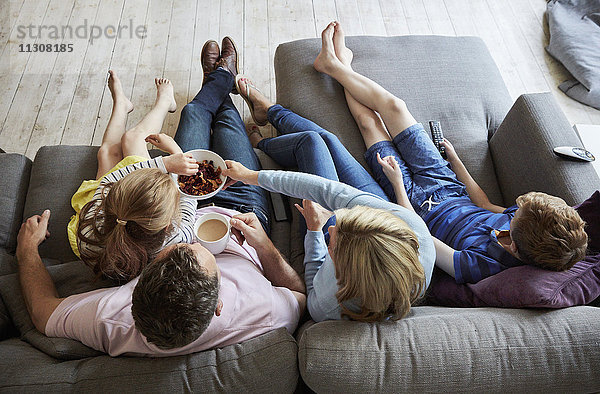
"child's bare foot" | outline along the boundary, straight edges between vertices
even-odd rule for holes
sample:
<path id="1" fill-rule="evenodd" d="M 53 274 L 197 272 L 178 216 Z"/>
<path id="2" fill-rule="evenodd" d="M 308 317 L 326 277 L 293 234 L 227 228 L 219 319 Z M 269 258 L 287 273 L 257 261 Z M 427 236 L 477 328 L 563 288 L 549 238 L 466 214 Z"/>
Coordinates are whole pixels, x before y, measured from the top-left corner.
<path id="1" fill-rule="evenodd" d="M 340 23 L 335 21 L 333 38 L 333 42 L 335 53 L 339 60 L 346 66 L 350 66 L 353 59 L 353 53 L 350 49 L 346 47 L 345 42 L 345 35 Z"/>
<path id="2" fill-rule="evenodd" d="M 113 100 L 113 104 L 116 108 L 122 106 L 129 114 L 134 108 L 132 102 L 128 99 L 123 90 L 122 85 L 119 79 L 116 74 L 113 70 L 109 70 L 108 86 Z"/>
<path id="3" fill-rule="evenodd" d="M 271 101 L 264 96 L 254 85 L 253 81 L 246 77 L 240 74 L 238 74 L 236 81 L 236 86 L 241 96 L 247 103 L 253 118 L 257 125 L 265 125 L 268 123 L 267 112 L 270 107 L 274 105 Z"/>
<path id="4" fill-rule="evenodd" d="M 176 102 L 174 96 L 174 91 L 172 83 L 168 79 L 164 78 L 155 78 L 155 82 L 157 89 L 157 94 L 156 105 L 163 104 L 168 106 L 168 112 L 175 112 L 177 107 Z"/>
<path id="5" fill-rule="evenodd" d="M 259 142 L 265 138 L 266 137 L 263 137 L 261 132 L 259 128 L 256 124 L 248 124 L 246 127 L 246 132 L 249 139 L 251 143 L 252 147 L 256 148 Z"/>
<path id="6" fill-rule="evenodd" d="M 333 41 L 334 27 L 336 22 L 332 22 L 322 31 L 322 48 L 313 64 L 314 68 L 318 71 L 328 74 L 332 73 L 341 63 L 335 53 Z"/>

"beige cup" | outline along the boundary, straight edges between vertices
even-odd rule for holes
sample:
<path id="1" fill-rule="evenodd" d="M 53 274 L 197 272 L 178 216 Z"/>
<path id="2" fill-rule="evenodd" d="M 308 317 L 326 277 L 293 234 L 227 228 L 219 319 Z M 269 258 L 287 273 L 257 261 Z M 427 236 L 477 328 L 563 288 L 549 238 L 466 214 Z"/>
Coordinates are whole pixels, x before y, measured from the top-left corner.
<path id="1" fill-rule="evenodd" d="M 194 228 L 194 232 L 200 244 L 207 249 L 214 255 L 218 254 L 224 251 L 230 239 L 230 222 L 227 216 L 217 213 L 206 213 L 199 218 L 195 223 Z"/>

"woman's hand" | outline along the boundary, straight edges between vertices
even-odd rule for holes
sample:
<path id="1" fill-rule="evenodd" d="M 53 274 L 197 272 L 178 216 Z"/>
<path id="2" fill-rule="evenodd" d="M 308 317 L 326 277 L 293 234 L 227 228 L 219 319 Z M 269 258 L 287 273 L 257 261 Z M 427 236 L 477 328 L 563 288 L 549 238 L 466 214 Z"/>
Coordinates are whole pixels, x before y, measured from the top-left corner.
<path id="1" fill-rule="evenodd" d="M 450 141 L 445 138 L 440 143 L 440 145 L 444 147 L 445 149 L 447 160 L 449 162 L 453 162 L 457 160 L 460 160 L 453 146 L 450 142 Z"/>
<path id="2" fill-rule="evenodd" d="M 152 134 L 145 138 L 145 142 L 153 144 L 156 148 L 171 154 L 182 153 L 181 149 L 171 136 L 161 133 L 159 134 Z"/>
<path id="3" fill-rule="evenodd" d="M 196 174 L 199 168 L 199 166 L 196 161 L 190 153 L 177 153 L 166 157 L 163 160 L 165 167 L 169 173 L 173 173 L 179 175 L 186 175 L 188 176 Z"/>
<path id="4" fill-rule="evenodd" d="M 295 206 L 304 217 L 307 227 L 308 231 L 320 231 L 325 224 L 334 213 L 326 209 L 317 203 L 309 200 L 303 199 L 302 202 L 302 208 L 299 204 L 295 204 Z"/>
<path id="5" fill-rule="evenodd" d="M 400 168 L 396 160 L 393 156 L 386 156 L 383 160 L 377 152 L 377 159 L 379 163 L 382 167 L 384 173 L 391 183 L 395 185 L 403 184 L 403 176 Z"/>
<path id="6" fill-rule="evenodd" d="M 258 185 L 258 175 L 259 171 L 254 171 L 247 168 L 240 163 L 232 160 L 224 160 L 227 168 L 222 170 L 222 174 L 228 177 L 228 178 L 225 184 L 224 189 L 237 182 L 240 181 L 246 184 L 253 185 Z"/>

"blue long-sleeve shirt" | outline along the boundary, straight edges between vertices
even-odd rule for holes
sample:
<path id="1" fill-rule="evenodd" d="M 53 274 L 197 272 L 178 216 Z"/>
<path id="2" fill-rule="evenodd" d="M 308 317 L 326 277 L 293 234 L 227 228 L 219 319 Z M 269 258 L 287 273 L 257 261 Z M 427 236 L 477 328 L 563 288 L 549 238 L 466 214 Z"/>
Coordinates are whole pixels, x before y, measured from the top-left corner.
<path id="1" fill-rule="evenodd" d="M 259 172 L 258 184 L 269 191 L 282 193 L 292 197 L 311 200 L 332 211 L 343 208 L 350 208 L 360 205 L 387 210 L 404 220 L 417 236 L 419 244 L 419 260 L 424 269 L 426 278 L 426 287 L 429 286 L 436 256 L 433 241 L 427 227 L 422 219 L 415 213 L 394 203 L 388 202 L 370 193 L 364 192 L 342 183 L 329 180 L 318 176 L 297 172 L 263 170 Z M 333 262 L 328 252 L 322 231 L 307 231 L 304 244 L 305 250 L 305 279 L 308 299 L 307 303 L 312 319 L 318 322 L 325 320 L 336 320 L 341 318 L 341 308 L 337 301 L 336 294 L 338 289 Z M 350 302 L 344 305 L 354 311 L 361 311 L 358 302 Z"/>

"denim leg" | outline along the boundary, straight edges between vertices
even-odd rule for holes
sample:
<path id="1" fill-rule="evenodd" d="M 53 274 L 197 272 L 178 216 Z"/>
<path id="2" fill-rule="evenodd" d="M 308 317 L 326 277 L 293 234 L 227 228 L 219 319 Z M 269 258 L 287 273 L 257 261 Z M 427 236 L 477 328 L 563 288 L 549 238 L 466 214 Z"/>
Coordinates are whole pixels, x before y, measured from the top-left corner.
<path id="1" fill-rule="evenodd" d="M 296 164 L 292 165 L 281 163 L 280 164 L 287 167 L 297 167 L 302 171 L 322 176 L 329 179 L 338 180 L 360 190 L 372 193 L 389 201 L 388 196 L 375 180 L 352 156 L 335 135 L 322 128 L 315 123 L 296 114 L 280 105 L 275 105 L 269 108 L 267 115 L 270 122 L 283 136 L 304 131 L 311 131 L 318 134 L 325 144 L 329 154 L 316 156 L 309 162 L 302 162 L 305 157 L 309 157 L 310 153 L 299 155 L 293 151 L 297 145 L 289 146 L 287 159 L 284 153 L 277 155 L 283 160 L 296 160 Z M 321 165 L 327 167 L 324 163 L 315 164 L 314 161 L 323 162 L 331 158 L 336 174 L 335 178 L 328 174 L 315 173 L 311 168 Z M 317 148 L 316 139 L 312 144 Z M 285 149 L 281 146 L 278 150 Z"/>
<path id="2" fill-rule="evenodd" d="M 180 120 L 176 134 L 174 138 L 184 152 L 194 149 L 210 149 L 210 131 L 213 120 L 218 110 L 225 99 L 229 97 L 233 76 L 228 72 L 221 69 L 217 69 L 209 74 L 205 83 L 193 100 L 182 109 Z"/>
<path id="3" fill-rule="evenodd" d="M 227 96 L 217 111 L 212 126 L 213 132 L 211 144 L 211 150 L 217 153 L 225 160 L 234 160 L 253 170 L 260 170 L 260 163 L 247 137 L 244 124 L 231 98 Z M 243 213 L 252 212 L 256 214 L 268 235 L 270 231 L 269 218 L 268 192 L 258 186 L 244 184 L 239 182 L 221 191 L 207 202 L 213 202 L 217 205 L 226 205 Z"/>
<path id="4" fill-rule="evenodd" d="M 293 168 L 297 167 L 299 171 L 310 174 L 317 175 L 330 180 L 339 181 L 334 163 L 326 144 L 317 132 L 311 131 L 302 131 L 290 134 L 286 134 L 271 138 L 264 139 L 259 142 L 258 148 L 267 154 L 280 165 L 287 168 Z M 301 235 L 304 236 L 307 230 L 306 224 L 302 216 L 298 227 Z M 323 231 L 326 232 L 328 227 L 335 224 L 335 218 L 333 217 L 323 226 Z"/>

